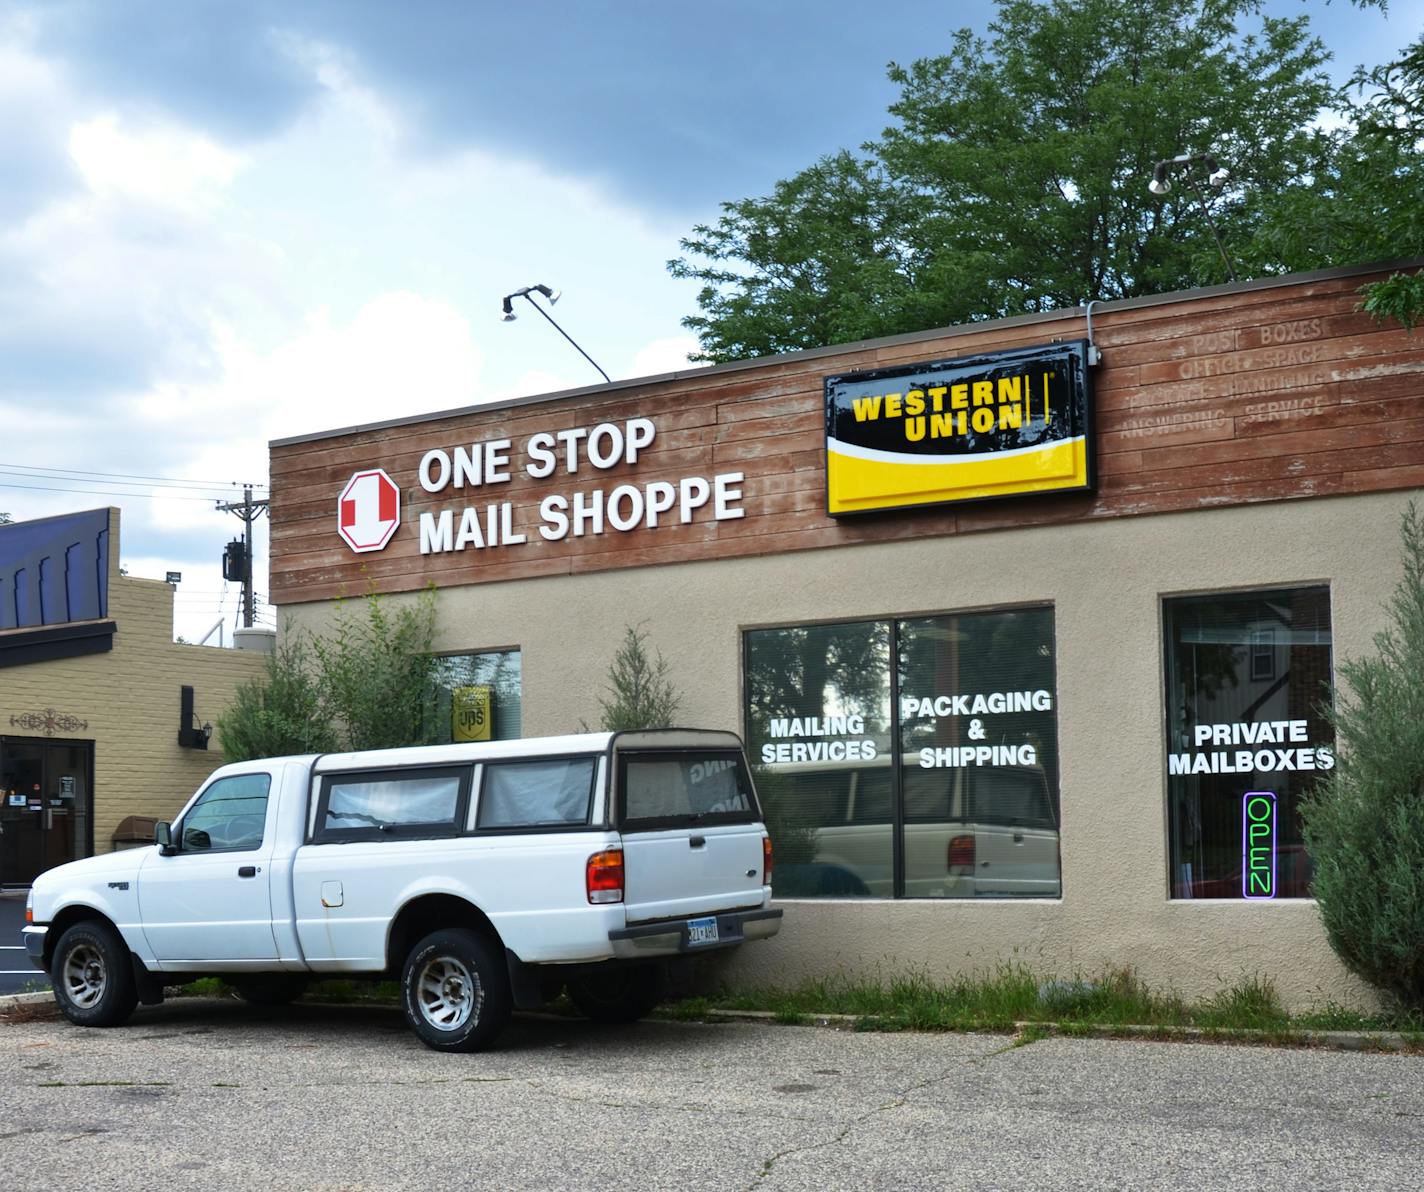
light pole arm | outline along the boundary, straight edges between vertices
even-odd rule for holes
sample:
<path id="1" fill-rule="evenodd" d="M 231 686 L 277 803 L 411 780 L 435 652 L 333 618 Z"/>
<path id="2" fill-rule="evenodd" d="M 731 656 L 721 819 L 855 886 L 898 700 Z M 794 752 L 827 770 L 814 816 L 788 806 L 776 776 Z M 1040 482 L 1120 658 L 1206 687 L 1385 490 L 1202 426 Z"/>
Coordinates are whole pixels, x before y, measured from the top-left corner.
<path id="1" fill-rule="evenodd" d="M 528 292 L 521 295 L 569 342 L 603 377 L 606 382 L 611 383 L 611 378 L 588 354 L 552 317 L 539 303 L 535 302 Z"/>

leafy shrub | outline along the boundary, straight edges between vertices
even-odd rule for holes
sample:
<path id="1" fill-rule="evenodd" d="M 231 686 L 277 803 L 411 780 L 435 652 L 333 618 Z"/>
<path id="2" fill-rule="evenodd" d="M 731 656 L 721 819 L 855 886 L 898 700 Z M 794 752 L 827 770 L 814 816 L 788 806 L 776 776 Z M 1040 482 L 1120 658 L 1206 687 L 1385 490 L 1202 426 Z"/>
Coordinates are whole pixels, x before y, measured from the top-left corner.
<path id="1" fill-rule="evenodd" d="M 434 594 L 428 592 L 391 615 L 375 593 L 362 601 L 363 617 L 340 605 L 328 636 L 309 636 L 296 630 L 268 660 L 266 676 L 238 687 L 233 704 L 218 719 L 224 757 L 229 762 L 284 755 L 427 744 L 436 740 L 433 639 L 435 618 Z"/>
<path id="2" fill-rule="evenodd" d="M 302 635 L 293 635 L 267 659 L 265 677 L 239 685 L 233 702 L 217 719 L 224 760 L 231 762 L 268 757 L 329 751 L 335 747 L 336 736 L 327 714 L 321 689 L 311 667 L 308 642 Z"/>
<path id="3" fill-rule="evenodd" d="M 340 747 L 351 750 L 374 749 L 434 743 L 437 733 L 434 711 L 434 687 L 437 662 L 432 652 L 436 611 L 434 592 L 427 589 L 414 603 L 401 606 L 392 615 L 374 592 L 363 600 L 364 617 L 339 604 L 330 635 L 312 639 L 320 687 L 329 717 L 337 732 Z"/>

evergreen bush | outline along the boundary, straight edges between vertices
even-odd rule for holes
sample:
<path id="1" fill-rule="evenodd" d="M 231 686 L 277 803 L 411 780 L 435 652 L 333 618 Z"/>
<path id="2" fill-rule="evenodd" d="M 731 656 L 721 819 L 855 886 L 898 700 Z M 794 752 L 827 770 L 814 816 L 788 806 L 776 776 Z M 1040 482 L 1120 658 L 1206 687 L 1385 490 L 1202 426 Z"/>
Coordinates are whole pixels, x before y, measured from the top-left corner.
<path id="1" fill-rule="evenodd" d="M 1375 653 L 1341 663 L 1331 718 L 1338 739 L 1337 765 L 1304 806 L 1304 838 L 1315 865 L 1314 893 L 1331 945 L 1345 964 L 1404 1012 L 1424 1011 L 1424 528 L 1417 505 L 1411 501 L 1402 518 L 1403 576 L 1388 604 L 1390 624 L 1374 637 Z"/>
<path id="2" fill-rule="evenodd" d="M 612 660 L 605 689 L 609 698 L 600 698 L 602 729 L 609 731 L 641 730 L 672 727 L 681 703 L 681 697 L 668 676 L 669 667 L 661 652 L 649 653 L 646 635 L 640 626 L 625 627 L 625 635 Z"/>

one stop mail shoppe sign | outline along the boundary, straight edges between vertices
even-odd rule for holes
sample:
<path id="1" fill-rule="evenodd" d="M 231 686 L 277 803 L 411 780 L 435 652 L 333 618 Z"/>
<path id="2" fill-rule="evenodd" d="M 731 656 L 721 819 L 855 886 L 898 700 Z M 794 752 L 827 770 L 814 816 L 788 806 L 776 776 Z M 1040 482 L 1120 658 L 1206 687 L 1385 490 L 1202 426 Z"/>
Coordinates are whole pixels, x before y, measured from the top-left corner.
<path id="1" fill-rule="evenodd" d="M 641 530 L 706 520 L 721 521 L 743 518 L 742 471 L 588 487 L 587 479 L 625 464 L 633 469 L 656 444 L 657 426 L 651 418 L 632 419 L 537 433 L 520 439 L 500 437 L 433 448 L 421 456 L 413 481 L 436 501 L 419 513 L 417 528 L 421 555 L 479 550 Z M 355 552 L 381 549 L 392 539 L 399 519 L 399 503 L 391 498 L 396 485 L 381 468 L 355 473 L 342 494 L 338 530 Z M 541 482 L 537 503 L 500 497 L 516 476 Z"/>
<path id="2" fill-rule="evenodd" d="M 1091 490 L 1094 478 L 1086 340 L 827 377 L 825 381 L 827 494 L 831 516 L 1026 494 Z"/>

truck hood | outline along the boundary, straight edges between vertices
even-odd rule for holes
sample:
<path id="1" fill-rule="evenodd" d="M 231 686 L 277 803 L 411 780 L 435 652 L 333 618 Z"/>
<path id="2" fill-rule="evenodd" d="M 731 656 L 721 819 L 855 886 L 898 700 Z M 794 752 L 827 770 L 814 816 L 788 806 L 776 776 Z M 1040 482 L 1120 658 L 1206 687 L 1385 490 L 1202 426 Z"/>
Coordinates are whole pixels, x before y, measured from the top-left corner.
<path id="1" fill-rule="evenodd" d="M 37 898 L 43 895 L 53 896 L 62 890 L 84 888 L 99 880 L 134 880 L 144 859 L 151 853 L 154 845 L 98 855 L 60 865 L 44 872 L 35 879 L 32 888 Z"/>

